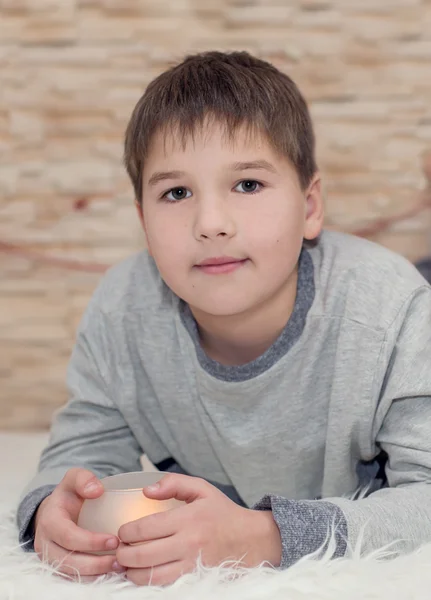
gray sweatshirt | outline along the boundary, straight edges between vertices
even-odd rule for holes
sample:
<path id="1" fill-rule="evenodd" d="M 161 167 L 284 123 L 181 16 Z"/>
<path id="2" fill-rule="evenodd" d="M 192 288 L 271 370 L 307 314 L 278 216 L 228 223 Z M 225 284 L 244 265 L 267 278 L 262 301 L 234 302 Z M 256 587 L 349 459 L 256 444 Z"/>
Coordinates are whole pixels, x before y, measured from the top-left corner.
<path id="1" fill-rule="evenodd" d="M 68 372 L 69 403 L 56 414 L 48 446 L 42 454 L 39 472 L 24 492 L 18 510 L 19 537 L 31 550 L 33 542 L 32 518 L 38 505 L 73 465 L 88 468 L 100 477 L 141 469 L 139 460 L 143 451 L 160 469 L 181 472 L 208 479 L 241 505 L 272 512 L 282 536 L 282 569 L 323 546 L 330 530 L 335 533 L 335 556 L 344 556 L 349 545 L 355 546 L 361 538 L 364 553 L 392 543 L 395 551 L 408 551 L 431 539 L 431 288 L 409 262 L 381 247 L 351 236 L 325 232 L 313 247 L 304 248 L 300 257 L 297 295 L 293 313 L 280 337 L 261 357 L 243 366 L 224 366 L 209 358 L 200 346 L 197 326 L 187 306 L 162 281 L 153 260 L 143 251 L 111 269 L 94 294 L 79 329 Z M 369 484 L 369 494 L 353 499 L 355 491 Z"/>

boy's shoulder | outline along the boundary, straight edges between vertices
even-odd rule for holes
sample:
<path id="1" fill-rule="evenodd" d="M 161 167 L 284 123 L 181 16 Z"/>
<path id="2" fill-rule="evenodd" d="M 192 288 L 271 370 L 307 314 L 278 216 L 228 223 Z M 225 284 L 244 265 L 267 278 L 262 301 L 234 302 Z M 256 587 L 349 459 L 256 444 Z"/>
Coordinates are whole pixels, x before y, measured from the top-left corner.
<path id="1" fill-rule="evenodd" d="M 362 238 L 338 232 L 324 231 L 315 246 L 309 250 L 314 264 L 316 288 L 320 299 L 320 308 L 325 314 L 342 315 L 376 328 L 388 326 L 407 302 L 419 289 L 430 286 L 412 263 L 405 258 L 383 246 Z"/>
<path id="2" fill-rule="evenodd" d="M 320 269 L 328 272 L 349 273 L 361 274 L 368 279 L 382 282 L 381 276 L 390 277 L 394 282 L 399 282 L 404 287 L 408 283 L 414 287 L 422 285 L 426 282 L 416 268 L 409 260 L 385 247 L 372 241 L 349 234 L 325 230 L 316 246 L 317 252 L 320 257 L 319 263 Z"/>
<path id="3" fill-rule="evenodd" d="M 146 250 L 144 250 L 130 256 L 111 267 L 102 278 L 92 298 L 92 304 L 105 314 L 125 314 L 149 312 L 167 305 L 172 306 L 172 300 L 176 297 L 163 281 L 153 260 Z"/>

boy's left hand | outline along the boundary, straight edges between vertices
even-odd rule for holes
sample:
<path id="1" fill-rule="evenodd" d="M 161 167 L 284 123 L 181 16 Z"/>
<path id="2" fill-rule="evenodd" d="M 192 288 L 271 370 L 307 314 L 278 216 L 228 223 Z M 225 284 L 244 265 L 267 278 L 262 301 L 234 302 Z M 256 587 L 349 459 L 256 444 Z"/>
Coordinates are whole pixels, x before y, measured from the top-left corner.
<path id="1" fill-rule="evenodd" d="M 241 566 L 252 567 L 266 561 L 278 567 L 281 560 L 281 540 L 279 531 L 270 511 L 257 511 L 241 507 L 212 485 L 202 479 L 178 474 L 169 474 L 162 478 L 157 489 L 144 488 L 145 496 L 153 499 L 162 500 L 174 498 L 187 503 L 183 506 L 164 512 L 154 514 L 123 525 L 117 534 L 122 542 L 117 551 L 117 562 L 127 569 L 127 578 L 138 585 L 166 585 L 172 583 L 183 574 L 194 571 L 199 554 L 205 567 L 217 566 L 227 560 L 241 561 Z"/>

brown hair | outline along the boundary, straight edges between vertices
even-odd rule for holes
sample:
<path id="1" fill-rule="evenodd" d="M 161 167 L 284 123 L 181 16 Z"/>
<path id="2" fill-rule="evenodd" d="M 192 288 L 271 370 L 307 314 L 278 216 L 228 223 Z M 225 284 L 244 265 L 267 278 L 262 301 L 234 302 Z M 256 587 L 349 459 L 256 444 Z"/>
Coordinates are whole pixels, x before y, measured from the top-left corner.
<path id="1" fill-rule="evenodd" d="M 252 56 L 246 52 L 225 53 L 212 51 L 189 56 L 184 61 L 161 74 L 151 82 L 135 107 L 126 130 L 124 162 L 133 185 L 137 201 L 142 203 L 142 176 L 143 164 L 153 135 L 159 131 L 174 132 L 182 142 L 209 118 L 224 124 L 227 134 L 232 137 L 236 129 L 242 125 L 264 132 L 275 149 L 290 159 L 296 169 L 302 189 L 306 189 L 317 169 L 314 152 L 315 141 L 312 123 L 306 102 L 294 82 L 286 75 L 269 63 Z"/>

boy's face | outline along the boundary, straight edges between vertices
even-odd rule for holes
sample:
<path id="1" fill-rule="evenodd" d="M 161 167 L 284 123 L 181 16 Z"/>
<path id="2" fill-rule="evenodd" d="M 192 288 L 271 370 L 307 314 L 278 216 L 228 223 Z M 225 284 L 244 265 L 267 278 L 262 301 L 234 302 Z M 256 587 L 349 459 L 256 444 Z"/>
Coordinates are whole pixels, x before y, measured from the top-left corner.
<path id="1" fill-rule="evenodd" d="M 238 314 L 255 309 L 296 283 L 295 271 L 304 238 L 316 238 L 322 228 L 322 204 L 319 179 L 317 175 L 306 192 L 301 190 L 297 174 L 288 159 L 276 153 L 263 135 L 248 136 L 244 128 L 236 131 L 234 143 L 228 139 L 219 125 L 208 126 L 187 141 L 185 148 L 171 136 L 155 135 L 143 172 L 143 208 L 138 207 L 146 235 L 149 249 L 166 284 L 197 313 L 222 316 Z"/>

